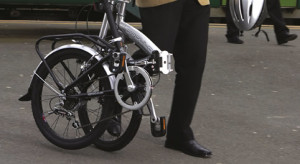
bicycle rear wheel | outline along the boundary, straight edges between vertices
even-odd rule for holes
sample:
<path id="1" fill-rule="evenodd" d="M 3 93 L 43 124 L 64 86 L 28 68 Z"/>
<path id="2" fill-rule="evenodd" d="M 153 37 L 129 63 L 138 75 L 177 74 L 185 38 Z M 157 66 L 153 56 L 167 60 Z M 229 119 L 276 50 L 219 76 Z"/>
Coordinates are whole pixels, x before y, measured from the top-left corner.
<path id="1" fill-rule="evenodd" d="M 92 143 L 105 131 L 107 122 L 101 119 L 109 117 L 112 113 L 110 107 L 113 103 L 113 96 L 108 94 L 93 98 L 67 98 L 58 96 L 54 91 L 62 93 L 55 84 L 44 64 L 42 64 L 36 72 L 39 77 L 35 76 L 32 83 L 32 110 L 35 121 L 39 129 L 46 139 L 55 145 L 65 149 L 77 149 L 85 147 Z M 46 60 L 56 77 L 63 86 L 66 86 L 71 83 L 81 74 L 83 70 L 87 68 L 95 62 L 94 60 L 90 61 L 92 55 L 84 51 L 77 49 L 64 49 L 56 52 L 46 58 Z M 111 90 L 111 87 L 108 78 L 102 78 L 100 79 L 96 77 L 108 76 L 107 75 L 101 66 L 98 71 L 89 75 L 79 84 L 64 94 L 69 95 L 73 95 L 90 92 L 97 92 L 105 90 Z M 83 111 L 89 116 L 90 121 L 87 125 L 79 121 L 79 114 Z M 89 127 L 89 131 L 84 131 L 84 127 Z"/>

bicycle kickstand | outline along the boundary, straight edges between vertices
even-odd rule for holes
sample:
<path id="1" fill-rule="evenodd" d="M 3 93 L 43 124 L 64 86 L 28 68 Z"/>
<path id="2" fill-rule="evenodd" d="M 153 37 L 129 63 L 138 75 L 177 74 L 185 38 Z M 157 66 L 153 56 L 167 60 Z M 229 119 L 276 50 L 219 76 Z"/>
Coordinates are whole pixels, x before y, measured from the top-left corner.
<path id="1" fill-rule="evenodd" d="M 166 132 L 166 120 L 164 116 L 160 117 L 157 117 L 156 114 L 152 98 L 150 98 L 149 102 L 147 104 L 148 110 L 149 108 L 150 116 L 151 132 L 154 137 L 160 137 L 165 136 Z"/>

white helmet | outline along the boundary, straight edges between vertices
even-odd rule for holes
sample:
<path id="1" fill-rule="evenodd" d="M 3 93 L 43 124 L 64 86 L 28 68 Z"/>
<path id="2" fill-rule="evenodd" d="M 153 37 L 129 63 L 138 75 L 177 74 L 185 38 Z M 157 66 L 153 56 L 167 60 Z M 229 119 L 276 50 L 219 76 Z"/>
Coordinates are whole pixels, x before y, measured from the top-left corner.
<path id="1" fill-rule="evenodd" d="M 266 0 L 229 0 L 229 6 L 231 14 L 233 21 L 239 30 L 244 31 L 250 30 L 262 24 L 264 19 L 266 18 L 267 14 Z"/>

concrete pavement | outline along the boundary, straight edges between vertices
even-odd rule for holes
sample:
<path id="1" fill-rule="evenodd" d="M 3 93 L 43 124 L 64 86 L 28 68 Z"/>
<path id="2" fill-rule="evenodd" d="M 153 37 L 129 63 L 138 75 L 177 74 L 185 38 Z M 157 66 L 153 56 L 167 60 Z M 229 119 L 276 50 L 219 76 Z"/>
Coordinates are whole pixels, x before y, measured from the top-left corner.
<path id="1" fill-rule="evenodd" d="M 38 130 L 33 119 L 29 102 L 18 102 L 18 98 L 27 91 L 32 72 L 40 61 L 34 50 L 35 41 L 41 36 L 51 34 L 68 33 L 73 32 L 74 24 L 69 22 L 10 21 L 0 21 L 0 89 L 1 95 L 0 104 L 0 163 L 58 163 L 126 163 L 130 164 L 147 163 L 183 163 L 220 164 L 297 164 L 300 160 L 300 113 L 299 109 L 300 103 L 300 38 L 280 47 L 276 44 L 274 32 L 271 26 L 264 27 L 272 40 L 268 43 L 262 34 L 257 38 L 252 36 L 256 31 L 245 32 L 242 38 L 245 42 L 242 46 L 226 43 L 225 35 L 226 30 L 225 25 L 211 24 L 210 28 L 207 63 L 204 75 L 202 88 L 199 98 L 192 126 L 196 137 L 199 142 L 213 151 L 212 159 L 204 159 L 187 156 L 182 153 L 163 148 L 165 138 L 155 138 L 151 136 L 148 117 L 144 117 L 139 132 L 131 143 L 121 151 L 111 153 L 101 151 L 92 146 L 79 150 L 63 150 L 49 143 Z M 175 72 L 169 75 L 163 76 L 153 95 L 158 114 L 168 116 L 171 102 L 174 78 Z M 290 27 L 292 33 L 300 34 L 300 26 Z M 92 34 L 97 32 L 98 23 L 90 24 Z M 85 26 L 82 22 L 79 26 L 80 32 L 84 31 Z"/>

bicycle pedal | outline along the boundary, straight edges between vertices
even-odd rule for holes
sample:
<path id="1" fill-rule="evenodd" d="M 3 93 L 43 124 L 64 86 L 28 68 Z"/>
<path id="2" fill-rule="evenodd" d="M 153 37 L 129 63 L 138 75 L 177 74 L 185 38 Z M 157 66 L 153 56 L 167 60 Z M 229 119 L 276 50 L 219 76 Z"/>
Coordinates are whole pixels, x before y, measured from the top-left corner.
<path id="1" fill-rule="evenodd" d="M 160 118 L 157 122 L 153 123 L 151 121 L 151 132 L 154 137 L 160 137 L 165 136 L 166 132 L 166 121 L 165 117 L 160 117 Z"/>

